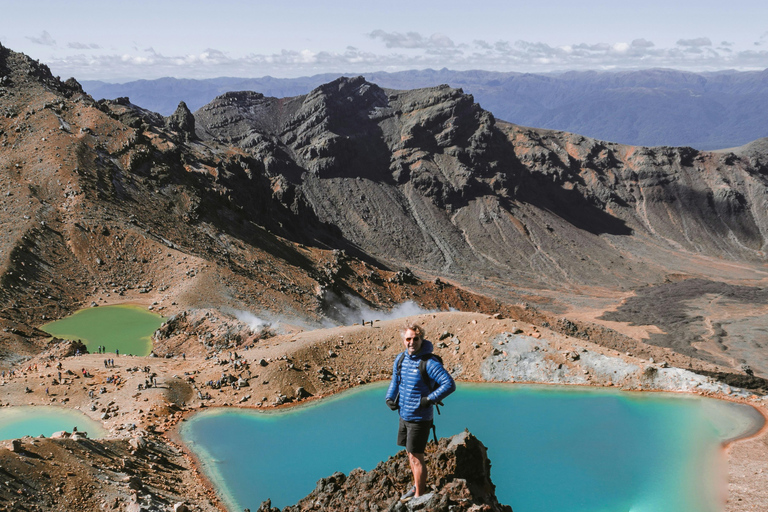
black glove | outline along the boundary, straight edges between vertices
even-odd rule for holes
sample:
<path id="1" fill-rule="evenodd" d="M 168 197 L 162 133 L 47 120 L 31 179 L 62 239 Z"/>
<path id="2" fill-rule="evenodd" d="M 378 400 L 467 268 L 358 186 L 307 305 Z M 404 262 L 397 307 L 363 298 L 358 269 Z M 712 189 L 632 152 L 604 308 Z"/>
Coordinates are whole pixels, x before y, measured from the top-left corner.
<path id="1" fill-rule="evenodd" d="M 394 401 L 390 399 L 386 399 L 386 403 L 389 408 L 394 411 L 398 410 L 399 408 L 398 404 Z"/>
<path id="2" fill-rule="evenodd" d="M 424 395 L 420 400 L 420 407 L 426 407 L 434 405 L 434 402 Z"/>

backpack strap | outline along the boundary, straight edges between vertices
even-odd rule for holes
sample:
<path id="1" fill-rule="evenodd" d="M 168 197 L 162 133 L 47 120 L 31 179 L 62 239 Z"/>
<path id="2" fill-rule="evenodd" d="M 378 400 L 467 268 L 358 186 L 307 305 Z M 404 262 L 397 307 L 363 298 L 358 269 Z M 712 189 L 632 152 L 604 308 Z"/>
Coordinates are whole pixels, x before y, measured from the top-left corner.
<path id="1" fill-rule="evenodd" d="M 422 355 L 419 364 L 419 370 L 423 381 L 426 385 L 430 392 L 436 390 L 439 386 L 436 381 L 432 381 L 434 385 L 430 383 L 430 378 L 428 375 L 426 366 L 429 359 L 434 359 L 442 365 L 443 363 L 442 359 L 439 355 L 432 353 L 428 354 Z M 444 404 L 441 401 L 434 404 L 439 415 L 440 413 L 440 408 L 438 407 Z M 435 442 L 437 442 L 433 423 L 433 435 L 435 438 Z"/>
<path id="2" fill-rule="evenodd" d="M 438 388 L 438 383 L 431 380 L 427 372 L 427 363 L 429 359 L 435 359 L 438 363 L 443 364 L 442 358 L 438 355 L 433 353 L 424 354 L 420 357 L 419 366 L 419 370 L 422 381 L 426 384 L 431 393 L 433 391 Z M 396 361 L 396 374 L 399 383 L 400 381 L 403 362 L 405 358 L 406 352 L 401 352 Z"/>
<path id="3" fill-rule="evenodd" d="M 397 361 L 396 362 L 396 373 L 399 383 L 401 376 L 401 371 L 406 352 L 402 352 L 398 357 Z"/>
<path id="4" fill-rule="evenodd" d="M 429 359 L 434 359 L 438 361 L 442 366 L 443 362 L 441 357 L 433 353 L 422 355 L 419 364 L 419 369 L 422 380 L 426 384 L 430 391 L 434 391 L 438 387 L 437 382 L 434 382 L 434 387 L 430 382 L 430 378 L 428 375 L 426 366 Z"/>

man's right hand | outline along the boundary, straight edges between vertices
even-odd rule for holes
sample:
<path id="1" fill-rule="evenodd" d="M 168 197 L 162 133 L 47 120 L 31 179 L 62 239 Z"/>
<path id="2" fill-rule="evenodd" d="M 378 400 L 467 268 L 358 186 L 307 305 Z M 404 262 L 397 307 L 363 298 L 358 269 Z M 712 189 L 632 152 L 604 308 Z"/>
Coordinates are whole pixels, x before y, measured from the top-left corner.
<path id="1" fill-rule="evenodd" d="M 386 403 L 389 408 L 394 411 L 398 410 L 399 408 L 398 404 L 394 401 L 390 399 L 386 399 Z"/>

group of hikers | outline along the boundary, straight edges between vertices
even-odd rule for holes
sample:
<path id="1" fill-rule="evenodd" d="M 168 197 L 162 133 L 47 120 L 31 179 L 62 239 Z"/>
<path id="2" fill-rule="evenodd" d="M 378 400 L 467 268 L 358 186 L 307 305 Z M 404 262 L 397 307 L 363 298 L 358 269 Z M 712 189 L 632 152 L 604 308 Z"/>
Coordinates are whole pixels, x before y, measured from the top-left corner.
<path id="1" fill-rule="evenodd" d="M 116 386 L 122 383 L 122 378 L 119 374 L 113 376 L 111 375 L 107 377 L 106 382 L 106 383 L 110 384 L 114 383 Z"/>
<path id="2" fill-rule="evenodd" d="M 210 388 L 215 389 L 219 389 L 224 386 L 231 385 L 233 389 L 237 390 L 241 388 L 238 383 L 239 379 L 231 375 L 226 374 L 222 374 L 221 378 L 216 380 L 210 380 L 205 383 Z M 189 381 L 194 383 L 194 378 L 190 378 Z"/>

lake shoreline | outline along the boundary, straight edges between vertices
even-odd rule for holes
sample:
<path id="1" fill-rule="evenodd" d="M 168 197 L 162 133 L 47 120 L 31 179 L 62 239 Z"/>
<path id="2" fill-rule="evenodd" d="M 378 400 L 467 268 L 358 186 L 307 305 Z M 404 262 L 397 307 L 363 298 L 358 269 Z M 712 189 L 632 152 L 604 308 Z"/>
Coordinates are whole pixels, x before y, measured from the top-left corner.
<path id="1" fill-rule="evenodd" d="M 96 421 L 79 411 L 70 407 L 58 405 L 17 405 L 8 407 L 0 407 L 0 442 L 11 440 L 20 436 L 11 436 L 3 432 L 14 430 L 10 427 L 15 423 L 13 415 L 23 416 L 21 420 L 25 422 L 36 421 L 47 423 L 46 427 L 33 427 L 51 432 L 47 435 L 41 434 L 31 434 L 30 437 L 41 435 L 48 437 L 57 432 L 66 431 L 70 433 L 74 431 L 73 426 L 77 428 L 79 433 L 86 436 L 90 439 L 101 439 L 107 435 L 107 430 L 103 428 L 100 422 Z M 57 430 L 51 431 L 50 424 L 58 425 Z"/>
<path id="2" fill-rule="evenodd" d="M 762 427 L 752 434 L 729 442 L 723 445 L 722 452 L 728 463 L 728 488 L 724 512 L 738 512 L 744 510 L 765 510 L 768 503 L 768 490 L 765 485 L 766 481 L 764 466 L 768 458 L 768 410 L 764 407 L 760 407 L 752 403 L 746 402 L 762 415 L 765 422 Z"/>
<path id="3" fill-rule="evenodd" d="M 181 422 L 185 421 L 190 414 L 186 414 L 183 418 L 167 431 L 167 436 L 171 444 L 181 451 L 185 459 L 189 462 L 195 473 L 195 478 L 206 491 L 206 493 L 216 498 L 213 504 L 218 512 L 231 512 L 225 505 L 225 501 L 215 483 L 211 480 L 203 469 L 204 463 L 182 439 L 179 430 L 181 427 Z"/>

